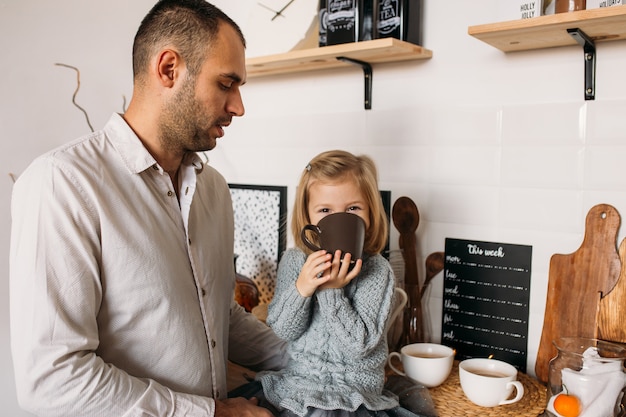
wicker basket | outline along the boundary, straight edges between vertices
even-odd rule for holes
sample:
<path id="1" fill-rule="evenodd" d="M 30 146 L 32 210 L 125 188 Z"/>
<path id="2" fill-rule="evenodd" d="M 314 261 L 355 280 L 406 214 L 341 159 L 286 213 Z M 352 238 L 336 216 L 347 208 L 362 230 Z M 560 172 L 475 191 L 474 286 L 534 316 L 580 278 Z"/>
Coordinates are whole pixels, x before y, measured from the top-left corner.
<path id="1" fill-rule="evenodd" d="M 518 373 L 518 380 L 524 385 L 524 397 L 516 403 L 491 408 L 487 408 L 475 405 L 466 398 L 460 385 L 458 366 L 458 361 L 455 361 L 451 374 L 443 384 L 429 390 L 439 417 L 462 417 L 466 416 L 477 417 L 536 417 L 543 413 L 546 403 L 546 387 L 537 380 L 523 373 Z"/>

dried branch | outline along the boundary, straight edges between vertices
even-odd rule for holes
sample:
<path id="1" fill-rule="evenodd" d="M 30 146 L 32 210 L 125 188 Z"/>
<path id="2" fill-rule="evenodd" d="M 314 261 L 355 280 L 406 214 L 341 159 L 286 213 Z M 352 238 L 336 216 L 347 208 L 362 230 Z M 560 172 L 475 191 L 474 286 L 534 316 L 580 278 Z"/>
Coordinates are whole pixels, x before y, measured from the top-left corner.
<path id="1" fill-rule="evenodd" d="M 79 69 L 73 66 L 61 63 L 55 63 L 55 65 L 64 67 L 72 69 L 76 71 L 77 77 L 77 86 L 72 96 L 72 101 L 73 105 L 79 109 L 84 115 L 87 123 L 91 131 L 94 132 L 94 130 L 89 118 L 87 111 L 76 102 L 76 97 L 80 88 L 80 73 Z M 126 112 L 126 107 L 127 105 L 126 100 L 126 96 L 122 94 L 123 101 L 122 106 L 123 112 Z M 9 172 L 8 174 L 14 183 L 16 182 L 16 177 L 13 173 Z"/>
<path id="2" fill-rule="evenodd" d="M 77 75 L 77 86 L 72 97 L 72 102 L 84 115 L 86 119 L 88 125 L 91 131 L 94 132 L 94 130 L 89 119 L 88 114 L 84 108 L 77 104 L 76 99 L 77 94 L 80 88 L 80 73 L 79 69 L 73 66 L 61 63 L 56 63 L 55 65 L 64 67 L 72 69 L 76 71 Z"/>

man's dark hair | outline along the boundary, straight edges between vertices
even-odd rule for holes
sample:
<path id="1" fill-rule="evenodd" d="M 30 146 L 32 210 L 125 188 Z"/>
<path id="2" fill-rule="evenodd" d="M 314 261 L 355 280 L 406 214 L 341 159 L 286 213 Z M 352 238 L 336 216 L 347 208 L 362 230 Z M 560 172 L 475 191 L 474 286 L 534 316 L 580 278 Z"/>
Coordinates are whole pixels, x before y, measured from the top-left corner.
<path id="1" fill-rule="evenodd" d="M 141 81 L 143 76 L 147 73 L 148 66 L 153 54 L 161 48 L 169 45 L 176 49 L 184 60 L 191 76 L 197 75 L 204 60 L 210 43 L 217 35 L 220 23 L 226 23 L 233 27 L 239 35 L 245 48 L 245 39 L 238 25 L 228 16 L 217 7 L 203 0 L 159 0 L 144 18 L 136 34 L 133 46 L 133 76 L 136 81 Z"/>

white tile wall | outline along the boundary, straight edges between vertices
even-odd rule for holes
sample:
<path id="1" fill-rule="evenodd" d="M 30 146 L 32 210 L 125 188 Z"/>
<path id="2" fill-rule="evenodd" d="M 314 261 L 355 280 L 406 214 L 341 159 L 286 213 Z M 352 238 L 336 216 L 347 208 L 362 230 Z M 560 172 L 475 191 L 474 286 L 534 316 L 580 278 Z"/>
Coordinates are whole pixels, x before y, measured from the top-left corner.
<path id="1" fill-rule="evenodd" d="M 290 186 L 290 205 L 295 182 L 307 160 L 319 151 L 334 148 L 366 153 L 374 157 L 380 170 L 381 188 L 392 190 L 393 199 L 406 194 L 417 202 L 421 217 L 418 233 L 418 261 L 421 266 L 428 252 L 443 250 L 445 237 L 451 237 L 533 245 L 533 263 L 528 350 L 528 369 L 532 374 L 543 321 L 550 258 L 553 253 L 573 253 L 582 242 L 586 212 L 597 203 L 610 203 L 626 214 L 626 177 L 619 172 L 626 154 L 626 89 L 620 85 L 606 100 L 599 92 L 595 101 L 584 102 L 582 87 L 582 52 L 575 47 L 508 55 L 465 39 L 454 48 L 444 38 L 438 42 L 443 50 L 433 45 L 434 58 L 428 63 L 375 65 L 373 110 L 361 110 L 360 71 L 341 71 L 333 80 L 333 73 L 305 74 L 287 79 L 279 77 L 252 80 L 247 88 L 248 115 L 236 123 L 239 129 L 220 144 L 226 154 L 245 148 L 263 147 L 268 158 L 296 166 L 291 176 L 285 175 L 286 165 L 281 166 L 282 174 L 273 181 Z M 291 101 L 268 114 L 265 92 L 313 84 L 317 86 L 307 114 L 301 102 L 293 110 Z M 439 276 L 432 284 L 429 305 L 433 338 L 438 341 L 441 327 L 441 298 L 443 279 Z M 274 137 L 275 132 L 303 126 L 311 127 L 311 131 L 301 131 L 294 142 Z M 240 166 L 233 178 L 258 179 L 246 166 Z M 614 66 L 615 54 L 624 52 L 614 48 L 608 56 L 600 55 Z M 397 250 L 397 232 L 392 228 L 392 249 Z M 359 99 L 348 105 L 344 94 L 356 95 Z M 444 13 L 435 4 L 429 3 L 430 13 Z M 271 127 L 272 135 L 262 134 L 264 124 Z M 598 85 L 612 82 L 598 76 Z M 350 76 L 358 79 L 359 83 L 347 83 Z M 345 100 L 340 106 L 329 97 Z M 255 133 L 247 128 L 248 123 L 258 129 Z M 481 59 L 472 60 L 468 50 Z"/>
<path id="2" fill-rule="evenodd" d="M 418 230 L 418 258 L 421 266 L 428 253 L 443 250 L 445 237 L 527 244 L 533 247 L 528 370 L 532 372 L 542 327 L 550 255 L 575 251 L 583 240 L 585 215 L 594 204 L 610 203 L 626 217 L 626 177 L 623 169 L 626 158 L 626 41 L 597 44 L 597 96 L 594 102 L 583 101 L 583 52 L 578 46 L 505 54 L 467 35 L 467 26 L 495 21 L 498 0 L 425 0 L 424 45 L 434 52 L 431 60 L 374 66 L 372 111 L 363 111 L 363 77 L 359 67 L 250 80 L 243 89 L 247 115 L 234 122 L 209 158 L 230 182 L 287 185 L 291 207 L 296 181 L 310 158 L 323 150 L 338 148 L 371 154 L 379 166 L 381 187 L 392 191 L 393 200 L 404 194 L 416 200 L 422 218 Z M 137 24 L 154 0 L 110 0 L 88 10 L 75 0 L 58 0 L 51 9 L 46 0 L 25 3 L 0 0 L 0 46 L 11 65 L 5 65 L 5 77 L 0 78 L 0 131 L 1 191 L 5 198 L 0 200 L 0 331 L 3 341 L 8 341 L 8 258 L 10 171 L 18 175 L 35 155 L 88 131 L 82 115 L 71 106 L 70 98 L 75 86 L 73 75 L 52 65 L 60 61 L 79 66 L 83 71 L 83 86 L 77 101 L 86 105 L 96 128 L 102 125 L 113 111 L 120 111 L 122 95 L 131 96 L 130 46 Z M 0 375 L 0 400 L 8 416 L 25 416 L 16 406 L 11 372 Z M 440 333 L 442 277 L 433 280 L 429 308 L 434 338 Z M 7 342 L 0 344 L 0 368 L 11 369 Z M 392 249 L 397 251 L 397 231 L 392 229 Z M 94 19 L 91 10 L 97 10 L 98 19 Z M 217 5 L 231 0 L 216 0 Z"/>
<path id="3" fill-rule="evenodd" d="M 276 152 L 285 156 L 285 163 L 291 166 L 294 157 L 298 162 L 291 179 L 282 175 L 276 183 L 290 185 L 290 205 L 295 182 L 307 159 L 319 151 L 337 147 L 372 155 L 378 163 L 382 188 L 392 190 L 394 199 L 406 194 L 417 202 L 421 216 L 418 234 L 420 266 L 428 253 L 442 249 L 446 237 L 499 241 L 533 245 L 533 259 L 528 370 L 532 372 L 543 320 L 550 256 L 555 253 L 571 253 L 581 245 L 586 213 L 595 204 L 608 202 L 626 214 L 626 188 L 620 171 L 626 150 L 620 143 L 626 129 L 619 115 L 625 101 L 585 103 L 579 99 L 571 102 L 538 104 L 534 103 L 496 106 L 485 105 L 414 106 L 404 109 L 372 110 L 370 114 L 352 113 L 310 115 L 317 138 L 307 143 L 291 144 L 284 150 L 273 147 L 272 140 L 265 141 L 265 151 L 270 159 L 276 159 Z M 429 306 L 433 336 L 437 341 L 440 334 L 442 276 L 432 282 Z M 233 145 L 226 137 L 221 145 L 227 154 L 243 144 Z M 245 130 L 246 120 L 241 119 L 243 127 L 233 142 L 253 134 Z M 259 178 L 240 167 L 237 174 L 245 178 Z M 397 233 L 392 230 L 392 248 L 397 249 Z"/>

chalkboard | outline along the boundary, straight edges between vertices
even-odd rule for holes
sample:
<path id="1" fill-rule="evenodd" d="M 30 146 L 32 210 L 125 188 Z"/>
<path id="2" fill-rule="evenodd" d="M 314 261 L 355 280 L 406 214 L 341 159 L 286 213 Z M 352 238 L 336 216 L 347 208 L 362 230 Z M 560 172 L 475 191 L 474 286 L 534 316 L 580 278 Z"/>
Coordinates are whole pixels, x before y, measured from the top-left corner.
<path id="1" fill-rule="evenodd" d="M 442 343 L 456 349 L 456 358 L 460 360 L 475 357 L 491 357 L 510 363 L 522 372 L 526 372 L 530 279 L 532 250 L 531 246 L 446 238 L 445 245 L 444 286 L 442 324 Z"/>

